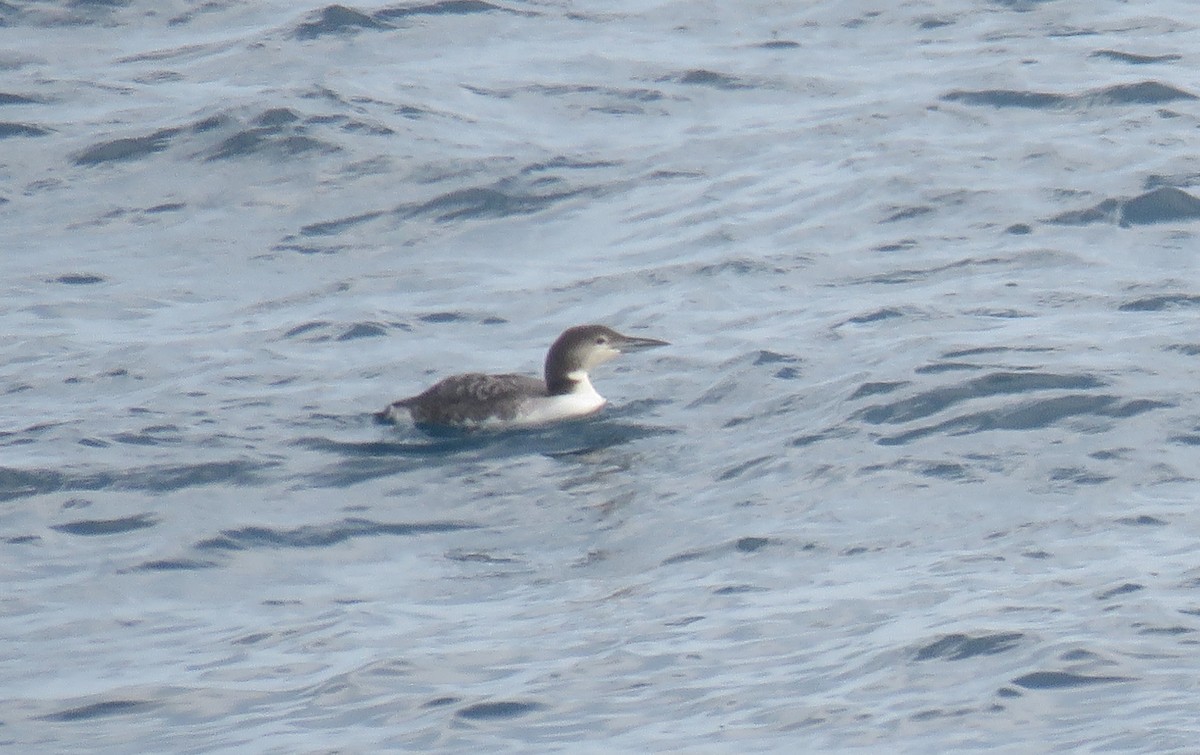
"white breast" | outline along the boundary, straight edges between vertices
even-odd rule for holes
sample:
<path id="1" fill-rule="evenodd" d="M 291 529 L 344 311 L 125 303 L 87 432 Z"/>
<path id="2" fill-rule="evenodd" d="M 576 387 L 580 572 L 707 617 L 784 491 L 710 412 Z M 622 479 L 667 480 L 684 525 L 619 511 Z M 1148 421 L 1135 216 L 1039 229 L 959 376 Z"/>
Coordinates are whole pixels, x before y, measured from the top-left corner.
<path id="1" fill-rule="evenodd" d="M 601 409 L 607 402 L 595 389 L 585 373 L 576 384 L 575 390 L 568 394 L 534 398 L 526 401 L 519 415 L 511 424 L 515 425 L 537 425 L 587 416 Z"/>

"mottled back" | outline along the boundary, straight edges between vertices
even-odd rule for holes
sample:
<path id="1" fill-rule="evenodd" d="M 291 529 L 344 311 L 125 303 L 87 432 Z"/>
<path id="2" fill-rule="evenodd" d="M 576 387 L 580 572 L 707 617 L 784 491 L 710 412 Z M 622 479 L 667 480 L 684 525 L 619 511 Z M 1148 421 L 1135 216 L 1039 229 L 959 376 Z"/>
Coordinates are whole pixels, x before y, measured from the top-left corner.
<path id="1" fill-rule="evenodd" d="M 530 376 L 515 374 L 492 375 L 477 373 L 449 376 L 417 396 L 395 402 L 389 408 L 389 414 L 400 408 L 407 409 L 416 424 L 459 426 L 472 426 L 490 420 L 510 421 L 516 418 L 524 400 L 548 395 L 544 381 Z"/>

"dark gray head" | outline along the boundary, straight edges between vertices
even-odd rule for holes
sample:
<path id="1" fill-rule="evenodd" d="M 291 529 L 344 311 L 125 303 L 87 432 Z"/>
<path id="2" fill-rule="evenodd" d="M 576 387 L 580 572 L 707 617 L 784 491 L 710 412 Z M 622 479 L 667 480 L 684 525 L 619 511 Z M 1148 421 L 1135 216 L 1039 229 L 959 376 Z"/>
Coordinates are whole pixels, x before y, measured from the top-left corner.
<path id="1" fill-rule="evenodd" d="M 586 373 L 596 366 L 611 360 L 621 353 L 659 346 L 668 345 L 664 340 L 627 336 L 601 325 L 583 325 L 569 328 L 563 332 L 550 348 L 545 361 L 545 380 L 550 394 L 568 393 L 576 382 L 586 378 Z"/>

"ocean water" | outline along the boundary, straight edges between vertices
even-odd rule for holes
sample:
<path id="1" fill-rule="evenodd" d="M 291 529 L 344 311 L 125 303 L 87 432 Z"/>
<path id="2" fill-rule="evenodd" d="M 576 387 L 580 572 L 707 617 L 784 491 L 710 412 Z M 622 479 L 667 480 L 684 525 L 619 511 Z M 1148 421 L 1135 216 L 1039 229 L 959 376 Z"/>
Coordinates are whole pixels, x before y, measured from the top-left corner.
<path id="1" fill-rule="evenodd" d="M 0 3 L 0 656 L 0 745 L 15 752 L 736 751 L 1059 751 L 1194 752 L 1200 733 L 1199 331 L 1200 41 L 1192 3 L 946 0 L 889 4 L 450 0 L 379 6 L 96 1 Z M 587 422 L 519 434 L 438 438 L 373 423 L 371 413 L 455 370 L 538 371 L 547 344 L 565 327 L 590 321 L 673 343 L 620 359 L 593 376 L 611 406 Z"/>

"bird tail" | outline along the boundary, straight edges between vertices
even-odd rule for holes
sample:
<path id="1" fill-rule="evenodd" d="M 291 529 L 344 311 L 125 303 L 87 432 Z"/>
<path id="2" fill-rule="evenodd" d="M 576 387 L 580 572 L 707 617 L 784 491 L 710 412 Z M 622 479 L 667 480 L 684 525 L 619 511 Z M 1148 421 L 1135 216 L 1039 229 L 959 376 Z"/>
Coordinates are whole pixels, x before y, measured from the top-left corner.
<path id="1" fill-rule="evenodd" d="M 412 399 L 403 399 L 390 404 L 381 411 L 374 413 L 373 416 L 377 424 L 396 424 L 402 416 L 402 412 L 406 410 L 411 400 Z"/>

